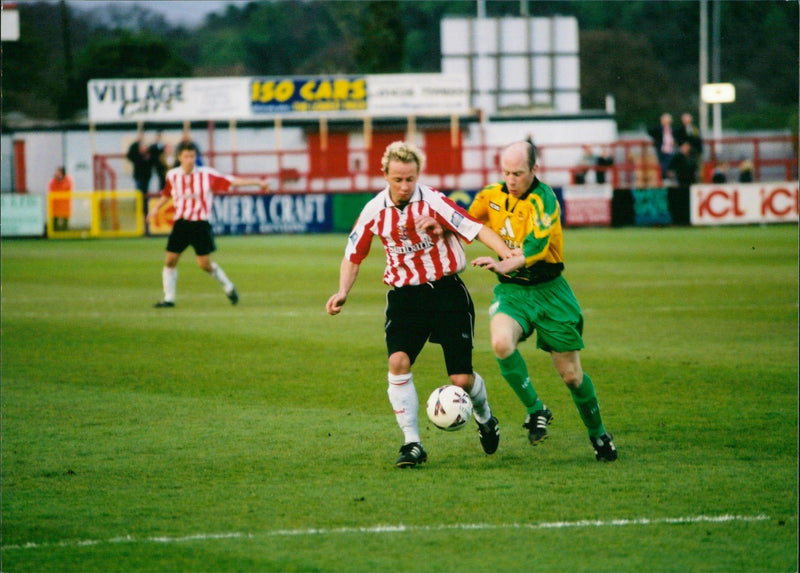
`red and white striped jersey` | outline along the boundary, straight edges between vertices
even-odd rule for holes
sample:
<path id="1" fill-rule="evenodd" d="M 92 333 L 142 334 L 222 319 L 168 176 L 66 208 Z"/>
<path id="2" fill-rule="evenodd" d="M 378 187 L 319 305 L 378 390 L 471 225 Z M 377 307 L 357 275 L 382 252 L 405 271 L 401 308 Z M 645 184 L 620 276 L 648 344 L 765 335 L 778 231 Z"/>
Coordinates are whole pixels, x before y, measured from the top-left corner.
<path id="1" fill-rule="evenodd" d="M 345 256 L 351 263 L 360 264 L 369 252 L 373 237 L 379 236 L 384 246 L 386 254 L 386 266 L 383 279 L 386 284 L 395 287 L 424 284 L 462 271 L 466 265 L 466 255 L 459 238 L 471 243 L 484 226 L 442 193 L 425 185 L 418 184 L 409 203 L 401 209 L 394 205 L 390 197 L 388 186 L 365 205 L 350 235 L 345 251 Z M 415 220 L 424 215 L 434 217 L 443 227 L 446 232 L 439 237 L 417 230 Z"/>
<path id="2" fill-rule="evenodd" d="M 230 190 L 234 177 L 223 175 L 213 168 L 202 166 L 196 166 L 191 173 L 185 174 L 180 166 L 168 171 L 166 175 L 166 183 L 162 192 L 163 196 L 172 197 L 175 209 L 175 219 L 184 219 L 194 221 L 208 220 L 211 212 L 214 192 L 225 192 Z"/>

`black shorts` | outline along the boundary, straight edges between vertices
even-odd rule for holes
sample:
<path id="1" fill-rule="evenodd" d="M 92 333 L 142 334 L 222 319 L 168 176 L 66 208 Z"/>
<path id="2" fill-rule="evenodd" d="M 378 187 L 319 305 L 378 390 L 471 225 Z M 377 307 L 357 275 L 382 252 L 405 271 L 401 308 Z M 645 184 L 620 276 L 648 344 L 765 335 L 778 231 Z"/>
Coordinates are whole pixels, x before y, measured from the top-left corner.
<path id="1" fill-rule="evenodd" d="M 412 365 L 428 340 L 442 346 L 448 375 L 459 374 L 473 374 L 472 353 L 474 334 L 474 305 L 467 288 L 457 275 L 451 275 L 432 283 L 395 288 L 387 293 L 385 332 L 388 355 L 401 351 L 408 355 Z"/>
<path id="2" fill-rule="evenodd" d="M 181 254 L 188 246 L 192 246 L 197 256 L 202 256 L 207 255 L 215 251 L 216 247 L 211 226 L 208 221 L 191 221 L 183 219 L 179 219 L 174 222 L 172 230 L 169 236 L 166 251 Z"/>

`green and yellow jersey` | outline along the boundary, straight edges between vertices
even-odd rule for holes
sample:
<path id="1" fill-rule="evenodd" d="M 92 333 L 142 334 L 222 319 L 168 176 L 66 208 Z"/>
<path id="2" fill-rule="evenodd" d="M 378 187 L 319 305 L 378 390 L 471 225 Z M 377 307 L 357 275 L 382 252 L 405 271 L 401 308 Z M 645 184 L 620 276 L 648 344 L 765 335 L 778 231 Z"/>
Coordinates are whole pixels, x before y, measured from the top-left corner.
<path id="1" fill-rule="evenodd" d="M 495 183 L 484 188 L 476 196 L 469 209 L 469 214 L 479 220 L 499 234 L 511 249 L 520 248 L 526 257 L 526 266 L 511 274 L 498 276 L 501 282 L 511 282 L 519 284 L 536 284 L 548 281 L 560 275 L 563 266 L 563 234 L 560 217 L 560 207 L 555 194 L 549 186 L 535 178 L 531 187 L 519 200 L 510 195 L 504 182 Z"/>

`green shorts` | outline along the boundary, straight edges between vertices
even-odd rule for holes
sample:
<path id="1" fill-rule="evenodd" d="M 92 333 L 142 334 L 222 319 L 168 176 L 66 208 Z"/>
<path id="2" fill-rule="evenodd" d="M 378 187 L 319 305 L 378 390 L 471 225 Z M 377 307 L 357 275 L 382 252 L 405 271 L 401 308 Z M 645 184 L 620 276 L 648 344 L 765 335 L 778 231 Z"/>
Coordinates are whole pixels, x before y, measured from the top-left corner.
<path id="1" fill-rule="evenodd" d="M 489 312 L 491 317 L 498 313 L 502 313 L 511 317 L 519 323 L 523 331 L 522 340 L 527 340 L 536 330 L 537 336 L 536 347 L 547 352 L 564 352 L 584 349 L 584 343 L 582 338 L 583 318 L 579 303 L 566 280 L 562 276 L 542 284 L 526 286 L 508 283 L 498 283 L 494 289 L 494 298 Z"/>

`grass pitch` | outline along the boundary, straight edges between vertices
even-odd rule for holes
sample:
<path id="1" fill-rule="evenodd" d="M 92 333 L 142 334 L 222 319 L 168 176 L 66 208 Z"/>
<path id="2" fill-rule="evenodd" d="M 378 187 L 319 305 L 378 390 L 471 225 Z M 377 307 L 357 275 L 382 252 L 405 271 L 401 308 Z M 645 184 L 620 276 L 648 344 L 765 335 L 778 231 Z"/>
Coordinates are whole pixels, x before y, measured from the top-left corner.
<path id="1" fill-rule="evenodd" d="M 525 412 L 500 376 L 489 345 L 487 309 L 495 279 L 487 272 L 469 268 L 464 274 L 477 308 L 475 364 L 489 384 L 489 397 L 503 430 L 496 455 L 483 455 L 474 427 L 448 434 L 423 423 L 422 434 L 430 461 L 418 470 L 395 470 L 392 465 L 402 440 L 386 396 L 386 364 L 382 328 L 385 287 L 381 283 L 383 253 L 376 243 L 341 316 L 326 316 L 324 302 L 336 289 L 345 235 L 219 237 L 216 259 L 239 288 L 241 303 L 232 308 L 217 284 L 196 267 L 190 252 L 179 263 L 178 307 L 157 310 L 165 238 L 91 241 L 4 240 L 2 244 L 2 571 L 378 571 L 588 571 L 797 571 L 798 411 L 798 231 L 795 225 L 762 227 L 566 230 L 566 276 L 584 309 L 586 324 L 582 363 L 595 382 L 605 420 L 621 454 L 616 464 L 597 464 L 570 396 L 546 356 L 529 341 L 521 346 L 539 393 L 556 416 L 547 442 L 531 449 L 521 426 Z M 438 347 L 429 344 L 413 370 L 421 400 L 447 379 Z M 488 252 L 478 243 L 467 247 L 470 258 Z"/>

